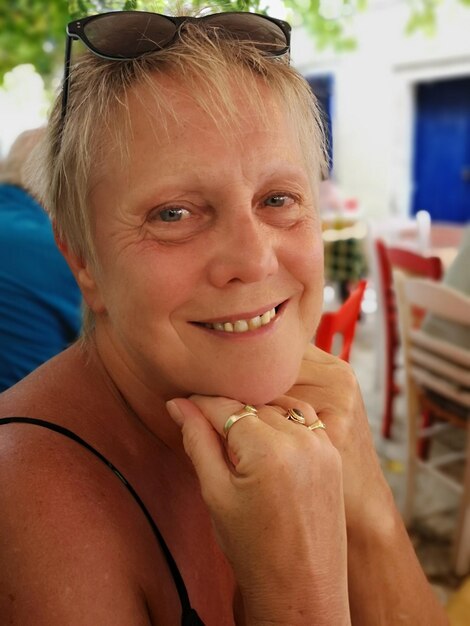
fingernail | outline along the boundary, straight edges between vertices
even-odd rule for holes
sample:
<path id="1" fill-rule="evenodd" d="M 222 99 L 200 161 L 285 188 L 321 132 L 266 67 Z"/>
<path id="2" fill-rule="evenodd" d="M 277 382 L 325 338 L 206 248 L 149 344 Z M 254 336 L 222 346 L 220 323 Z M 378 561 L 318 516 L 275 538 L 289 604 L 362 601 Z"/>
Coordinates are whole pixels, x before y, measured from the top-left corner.
<path id="1" fill-rule="evenodd" d="M 176 424 L 181 427 L 184 423 L 184 416 L 177 403 L 174 399 L 166 402 L 166 407 L 169 414 Z"/>

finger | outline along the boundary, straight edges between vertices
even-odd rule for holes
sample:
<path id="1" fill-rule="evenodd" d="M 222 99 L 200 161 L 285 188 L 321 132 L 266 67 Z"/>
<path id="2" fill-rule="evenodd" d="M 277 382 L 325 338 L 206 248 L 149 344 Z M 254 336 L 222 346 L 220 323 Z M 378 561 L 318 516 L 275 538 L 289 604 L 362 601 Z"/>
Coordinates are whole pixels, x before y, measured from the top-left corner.
<path id="1" fill-rule="evenodd" d="M 271 429 L 280 430 L 286 429 L 286 412 L 281 406 L 268 405 L 255 408 L 231 399 L 218 397 L 218 398 L 203 396 L 191 396 L 191 400 L 196 403 L 218 432 L 225 437 L 231 446 L 234 438 L 235 430 L 237 433 L 237 438 L 241 437 L 245 439 L 251 438 L 255 435 L 267 436 L 263 425 L 271 427 Z M 248 415 L 237 421 L 229 429 L 230 437 L 224 433 L 224 427 L 230 418 L 244 412 L 250 413 L 252 407 L 258 415 Z"/>
<path id="2" fill-rule="evenodd" d="M 212 490 L 227 489 L 230 479 L 230 469 L 227 463 L 224 448 L 217 433 L 198 407 L 188 399 L 178 398 L 167 402 L 167 409 L 171 417 L 181 426 L 184 448 L 194 467 L 202 488 L 203 496 L 206 501 Z"/>
<path id="3" fill-rule="evenodd" d="M 245 405 L 238 401 L 229 398 L 194 395 L 189 398 L 202 412 L 206 418 L 221 437 L 229 439 L 224 432 L 224 428 L 229 418 L 244 409 Z M 256 428 L 260 419 L 256 416 L 257 409 L 254 409 L 253 415 L 248 415 L 237 421 L 233 425 L 230 429 L 230 435 L 236 431 L 242 430 L 246 431 L 248 425 Z M 246 413 L 251 413 L 248 407 Z"/>
<path id="4" fill-rule="evenodd" d="M 232 399 L 218 397 L 196 396 L 191 396 L 191 401 L 195 403 L 225 441 L 228 456 L 239 473 L 240 467 L 249 468 L 266 458 L 266 455 L 270 455 L 277 445 L 276 438 L 279 434 L 278 430 L 272 427 L 264 420 L 267 413 L 273 413 L 281 423 L 284 418 L 271 407 L 261 407 L 258 412 L 258 416 L 250 415 L 236 421 L 230 429 L 225 439 L 223 432 L 224 426 L 229 418 L 243 409 L 246 405 Z"/>
<path id="5" fill-rule="evenodd" d="M 284 395 L 275 400 L 276 407 L 279 407 L 279 410 L 282 411 L 285 417 L 285 422 L 291 427 L 303 426 L 304 428 L 317 423 L 320 419 L 315 410 L 309 403 L 304 401 L 301 399 L 286 395 Z M 305 425 L 297 423 L 291 419 L 287 419 L 287 412 L 293 409 L 297 412 L 299 411 L 305 419 Z M 322 437 L 326 434 L 325 429 L 315 429 L 315 433 L 321 430 L 323 431 Z"/>

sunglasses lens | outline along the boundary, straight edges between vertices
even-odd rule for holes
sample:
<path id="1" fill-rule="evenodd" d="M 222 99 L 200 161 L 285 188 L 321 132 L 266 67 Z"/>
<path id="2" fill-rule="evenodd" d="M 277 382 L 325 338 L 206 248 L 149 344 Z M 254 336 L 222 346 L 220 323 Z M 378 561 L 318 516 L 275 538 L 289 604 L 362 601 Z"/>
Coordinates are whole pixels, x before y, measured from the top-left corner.
<path id="1" fill-rule="evenodd" d="M 172 40 L 176 31 L 176 26 L 171 20 L 162 15 L 145 13 L 127 13 L 116 12 L 101 15 L 87 23 L 84 28 L 84 33 L 89 42 L 96 50 L 100 54 L 114 58 L 134 58 L 146 53 L 163 48 Z"/>
<path id="2" fill-rule="evenodd" d="M 222 28 L 221 32 L 227 34 L 227 37 L 235 38 L 241 41 L 247 41 L 252 43 L 263 52 L 267 54 L 281 54 L 287 51 L 288 43 L 286 34 L 279 25 L 262 16 L 251 13 L 223 13 L 203 18 L 204 22 L 209 25 Z"/>
<path id="3" fill-rule="evenodd" d="M 162 15 L 143 12 L 112 12 L 100 15 L 85 24 L 84 35 L 97 53 L 107 57 L 119 59 L 134 58 L 146 53 L 162 49 L 172 41 L 177 31 L 177 27 L 172 20 Z M 287 35 L 279 25 L 262 16 L 251 13 L 238 13 L 234 12 L 211 15 L 200 18 L 201 23 L 219 30 L 218 34 L 255 44 L 263 53 L 275 55 L 283 54 L 288 48 Z"/>

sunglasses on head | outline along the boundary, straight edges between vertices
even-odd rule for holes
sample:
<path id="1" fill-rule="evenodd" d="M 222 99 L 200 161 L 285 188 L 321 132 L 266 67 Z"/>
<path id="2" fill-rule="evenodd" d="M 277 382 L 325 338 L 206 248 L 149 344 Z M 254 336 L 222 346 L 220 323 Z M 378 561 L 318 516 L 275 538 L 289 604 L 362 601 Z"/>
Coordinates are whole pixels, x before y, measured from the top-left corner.
<path id="1" fill-rule="evenodd" d="M 181 16 L 173 17 L 151 12 L 135 11 L 120 11 L 98 14 L 68 23 L 62 101 L 62 121 L 66 117 L 71 59 L 71 46 L 73 40 L 81 40 L 86 47 L 96 55 L 108 60 L 131 60 L 147 53 L 158 51 L 171 46 L 177 39 L 183 23 L 196 23 L 207 28 L 216 29 L 217 35 L 250 43 L 267 56 L 281 56 L 289 52 L 291 27 L 287 22 L 260 14 L 245 12 L 233 12 L 219 13 L 198 17 Z"/>

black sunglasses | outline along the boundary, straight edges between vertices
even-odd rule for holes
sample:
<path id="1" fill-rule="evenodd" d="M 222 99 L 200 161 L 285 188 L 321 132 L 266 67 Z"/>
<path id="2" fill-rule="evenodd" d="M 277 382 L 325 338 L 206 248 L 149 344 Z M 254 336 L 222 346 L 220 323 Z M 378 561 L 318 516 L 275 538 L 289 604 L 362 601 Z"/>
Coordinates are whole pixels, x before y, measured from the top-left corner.
<path id="1" fill-rule="evenodd" d="M 86 47 L 96 55 L 109 60 L 128 60 L 169 47 L 177 38 L 183 23 L 196 23 L 218 29 L 218 34 L 242 41 L 248 41 L 267 56 L 280 56 L 289 52 L 291 27 L 287 22 L 260 14 L 247 12 L 231 12 L 211 14 L 199 18 L 186 16 L 173 17 L 151 12 L 137 11 L 117 11 L 91 16 L 68 23 L 62 101 L 62 122 L 66 114 L 68 98 L 72 40 L 81 40 Z"/>

